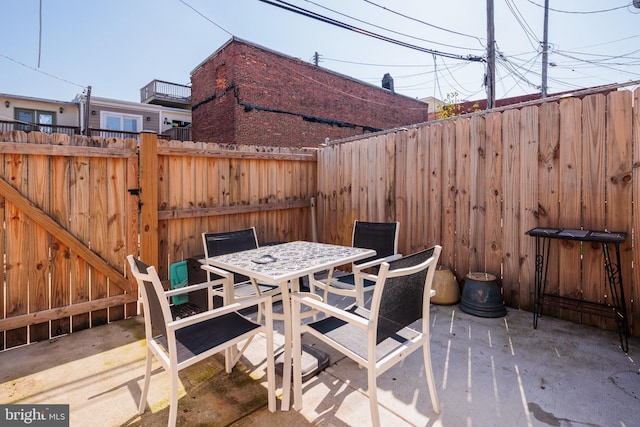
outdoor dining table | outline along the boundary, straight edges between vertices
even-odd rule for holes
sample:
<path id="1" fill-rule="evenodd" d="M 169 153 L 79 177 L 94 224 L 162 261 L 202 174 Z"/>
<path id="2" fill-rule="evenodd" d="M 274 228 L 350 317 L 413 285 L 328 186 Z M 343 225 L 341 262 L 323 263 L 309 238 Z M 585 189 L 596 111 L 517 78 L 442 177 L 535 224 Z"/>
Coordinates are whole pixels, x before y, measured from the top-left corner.
<path id="1" fill-rule="evenodd" d="M 235 273 L 239 273 L 266 284 L 278 285 L 281 289 L 282 297 L 285 342 L 284 349 L 282 399 L 281 410 L 288 410 L 290 405 L 292 353 L 292 320 L 290 298 L 290 283 L 294 284 L 294 290 L 298 290 L 299 284 L 298 279 L 304 276 L 354 262 L 372 256 L 376 254 L 375 250 L 305 241 L 295 241 L 207 258 L 206 262 L 211 265 Z M 231 295 L 233 289 L 225 290 Z"/>

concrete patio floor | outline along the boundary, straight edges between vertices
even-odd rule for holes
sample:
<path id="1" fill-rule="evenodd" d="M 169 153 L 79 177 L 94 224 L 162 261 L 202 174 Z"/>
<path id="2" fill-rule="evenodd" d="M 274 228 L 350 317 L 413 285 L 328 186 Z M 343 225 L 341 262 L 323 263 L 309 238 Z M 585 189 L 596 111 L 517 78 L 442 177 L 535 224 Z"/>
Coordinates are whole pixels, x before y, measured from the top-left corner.
<path id="1" fill-rule="evenodd" d="M 380 377 L 378 382 L 382 426 L 640 426 L 640 338 L 630 338 L 628 354 L 621 352 L 617 333 L 546 317 L 541 318 L 537 329 L 532 328 L 532 313 L 511 309 L 504 318 L 480 318 L 460 311 L 458 305 L 444 306 L 433 305 L 431 309 L 433 367 L 442 411 L 439 416 L 433 413 L 422 365 L 422 355 L 418 352 Z M 70 426 L 162 426 L 167 424 L 169 376 L 155 364 L 146 413 L 139 417 L 137 411 L 144 370 L 143 320 L 137 317 L 0 353 L 0 403 L 39 404 L 70 404 Z M 183 387 L 179 401 L 178 426 L 289 426 L 312 425 L 337 426 L 369 426 L 370 422 L 365 370 L 330 350 L 331 366 L 304 384 L 304 410 L 270 413 L 267 408 L 264 338 L 254 342 L 232 374 L 225 374 L 222 356 L 216 356 L 182 371 L 180 377 Z M 278 332 L 275 343 L 281 345 L 284 337 Z"/>

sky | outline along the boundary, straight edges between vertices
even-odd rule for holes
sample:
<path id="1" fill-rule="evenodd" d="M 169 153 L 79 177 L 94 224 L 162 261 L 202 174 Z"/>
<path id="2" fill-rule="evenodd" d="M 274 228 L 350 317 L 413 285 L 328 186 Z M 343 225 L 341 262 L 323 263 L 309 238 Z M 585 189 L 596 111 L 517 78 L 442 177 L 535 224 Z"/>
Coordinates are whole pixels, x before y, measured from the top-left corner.
<path id="1" fill-rule="evenodd" d="M 139 102 L 141 88 L 154 79 L 190 85 L 190 74 L 197 66 L 234 36 L 283 54 L 310 62 L 318 54 L 318 66 L 379 86 L 385 73 L 393 76 L 395 92 L 415 98 L 433 97 L 458 101 L 487 99 L 484 83 L 486 51 L 487 41 L 487 2 L 480 0 L 285 0 L 120 0 L 98 1 L 74 0 L 0 0 L 0 93 L 66 101 L 70 101 L 90 85 L 92 96 Z M 549 48 L 547 90 L 548 94 L 613 83 L 640 81 L 640 0 L 549 0 L 548 37 Z M 542 81 L 542 46 L 544 22 L 544 0 L 494 0 L 494 14 L 496 49 L 496 99 L 540 92 Z M 274 6 L 285 4 L 321 15 L 356 30 L 350 30 Z"/>

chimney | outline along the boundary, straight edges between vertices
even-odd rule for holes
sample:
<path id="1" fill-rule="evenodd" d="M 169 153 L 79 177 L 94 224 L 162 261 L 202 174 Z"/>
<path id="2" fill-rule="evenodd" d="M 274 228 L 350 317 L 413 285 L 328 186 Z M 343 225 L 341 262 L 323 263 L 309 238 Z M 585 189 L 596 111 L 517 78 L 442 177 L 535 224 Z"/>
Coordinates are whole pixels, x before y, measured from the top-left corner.
<path id="1" fill-rule="evenodd" d="M 389 73 L 385 73 L 383 77 L 382 82 L 382 88 L 389 90 L 393 95 L 394 93 L 394 84 L 393 79 Z"/>

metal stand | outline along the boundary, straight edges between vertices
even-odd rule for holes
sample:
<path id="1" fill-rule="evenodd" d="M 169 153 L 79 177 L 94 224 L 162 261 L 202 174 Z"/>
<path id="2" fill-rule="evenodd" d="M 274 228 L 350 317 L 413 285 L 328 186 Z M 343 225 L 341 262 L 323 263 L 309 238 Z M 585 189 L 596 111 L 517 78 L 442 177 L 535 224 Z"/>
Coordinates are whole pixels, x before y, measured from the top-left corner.
<path id="1" fill-rule="evenodd" d="M 553 303 L 561 308 L 573 310 L 583 313 L 603 316 L 616 320 L 622 350 L 627 354 L 629 329 L 620 264 L 620 244 L 626 240 L 626 232 L 616 232 L 581 230 L 572 230 L 537 227 L 526 232 L 528 236 L 536 237 L 535 280 L 535 303 L 533 325 L 537 329 L 538 318 L 542 315 L 542 305 Z M 587 301 L 546 293 L 546 288 L 551 239 L 574 240 L 584 242 L 597 242 L 602 244 L 605 271 L 611 295 L 612 304 L 606 304 Z M 608 244 L 615 244 L 616 262 L 612 263 Z"/>

